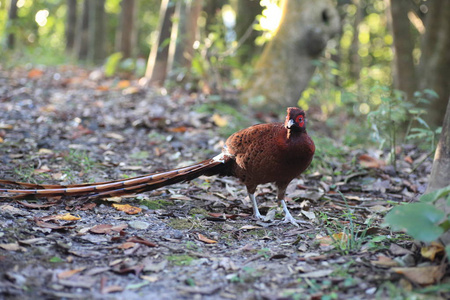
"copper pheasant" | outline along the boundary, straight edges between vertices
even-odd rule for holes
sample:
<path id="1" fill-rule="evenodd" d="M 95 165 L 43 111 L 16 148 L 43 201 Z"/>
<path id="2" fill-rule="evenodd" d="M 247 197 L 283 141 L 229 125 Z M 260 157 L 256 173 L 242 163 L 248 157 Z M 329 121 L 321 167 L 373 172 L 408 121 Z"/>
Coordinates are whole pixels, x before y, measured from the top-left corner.
<path id="1" fill-rule="evenodd" d="M 12 193 L 21 195 L 32 194 L 43 197 L 66 195 L 84 195 L 90 198 L 97 198 L 128 194 L 134 194 L 152 190 L 175 183 L 191 180 L 202 175 L 208 175 L 233 176 L 238 178 L 246 187 L 253 206 L 254 217 L 261 219 L 262 217 L 258 209 L 255 192 L 258 185 L 271 182 L 275 184 L 278 190 L 277 197 L 281 203 L 285 214 L 284 221 L 298 225 L 295 219 L 288 210 L 284 199 L 287 186 L 293 179 L 301 174 L 311 163 L 315 150 L 314 143 L 307 133 L 306 128 L 305 111 L 290 106 L 287 110 L 287 115 L 284 123 L 259 124 L 236 132 L 227 139 L 221 154 L 193 165 L 164 172 L 144 175 L 127 179 L 88 184 L 66 185 L 41 185 L 4 180 L 0 180 L 0 184 L 8 184 L 19 185 L 25 189 L 11 189 L 1 188 L 0 192 Z"/>

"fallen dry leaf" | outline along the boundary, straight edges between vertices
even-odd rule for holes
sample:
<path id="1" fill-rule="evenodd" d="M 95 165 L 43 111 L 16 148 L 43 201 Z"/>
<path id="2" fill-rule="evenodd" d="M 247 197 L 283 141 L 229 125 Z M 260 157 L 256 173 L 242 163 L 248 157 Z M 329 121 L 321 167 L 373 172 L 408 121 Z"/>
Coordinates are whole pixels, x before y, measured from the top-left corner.
<path id="1" fill-rule="evenodd" d="M 27 77 L 31 79 L 36 78 L 40 78 L 43 74 L 44 72 L 42 70 L 36 69 L 31 69 L 28 73 Z"/>
<path id="2" fill-rule="evenodd" d="M 20 247 L 18 243 L 16 242 L 12 243 L 10 243 L 0 244 L 0 248 L 4 249 L 5 250 L 12 251 L 16 251 L 20 250 Z"/>
<path id="3" fill-rule="evenodd" d="M 20 243 L 28 245 L 37 244 L 43 244 L 48 243 L 48 240 L 43 238 L 29 238 L 31 239 L 19 240 L 19 244 Z"/>
<path id="4" fill-rule="evenodd" d="M 123 95 L 127 95 L 139 93 L 142 90 L 138 87 L 130 86 L 132 87 L 125 88 L 122 92 Z"/>
<path id="5" fill-rule="evenodd" d="M 101 289 L 101 293 L 104 294 L 112 293 L 117 292 L 121 292 L 125 289 L 123 287 L 116 285 L 110 285 L 112 286 L 108 286 Z"/>
<path id="6" fill-rule="evenodd" d="M 426 266 L 424 267 L 398 268 L 392 268 L 392 272 L 393 271 L 399 274 L 403 274 L 407 278 L 413 282 L 420 285 L 428 285 L 433 284 L 439 281 L 445 273 L 444 274 L 445 266 L 442 270 L 441 266 Z"/>
<path id="7" fill-rule="evenodd" d="M 121 224 L 113 226 L 111 229 L 113 231 L 117 232 L 121 232 L 122 230 L 127 228 L 128 226 L 129 225 L 125 223 L 121 223 Z"/>
<path id="8" fill-rule="evenodd" d="M 412 158 L 409 156 L 405 156 L 404 161 L 410 164 L 412 164 L 414 162 Z"/>
<path id="9" fill-rule="evenodd" d="M 105 134 L 106 137 L 114 139 L 120 141 L 124 141 L 125 139 L 125 137 L 117 133 L 111 132 L 109 132 Z"/>
<path id="10" fill-rule="evenodd" d="M 130 82 L 129 80 L 122 80 L 118 82 L 117 87 L 117 88 L 122 89 L 129 87 L 131 83 Z"/>
<path id="11" fill-rule="evenodd" d="M 46 173 L 52 171 L 46 166 L 44 166 L 38 169 L 35 169 L 33 172 L 33 174 L 39 174 Z"/>
<path id="12" fill-rule="evenodd" d="M 395 267 L 399 266 L 399 263 L 393 260 L 393 259 L 386 256 L 380 255 L 382 256 L 379 256 L 377 261 L 371 261 L 371 264 L 376 266 L 385 267 Z"/>
<path id="13" fill-rule="evenodd" d="M 97 86 L 96 90 L 101 91 L 108 91 L 109 89 L 109 87 L 104 85 L 101 85 Z"/>
<path id="14" fill-rule="evenodd" d="M 128 204 L 114 204 L 112 205 L 116 210 L 123 211 L 128 214 L 137 214 L 141 212 L 142 210 L 141 208 L 132 206 Z"/>
<path id="15" fill-rule="evenodd" d="M 157 276 L 153 275 L 154 276 L 150 275 L 141 275 L 140 278 L 149 282 L 155 282 L 159 280 L 159 278 Z"/>
<path id="16" fill-rule="evenodd" d="M 82 219 L 79 217 L 74 216 L 69 213 L 67 213 L 63 215 L 57 215 L 57 219 L 61 220 L 70 221 L 74 221 Z"/>
<path id="17" fill-rule="evenodd" d="M 39 154 L 42 154 L 51 155 L 55 153 L 50 149 L 44 148 L 40 148 L 38 151 Z"/>
<path id="18" fill-rule="evenodd" d="M 186 132 L 187 128 L 186 126 L 178 126 L 180 127 L 169 128 L 168 130 L 171 132 L 182 132 L 180 133 Z"/>
<path id="19" fill-rule="evenodd" d="M 57 275 L 58 279 L 66 279 L 84 270 L 86 268 L 84 267 L 80 268 L 79 268 L 71 270 L 64 271 L 60 273 Z"/>
<path id="20" fill-rule="evenodd" d="M 247 230 L 256 229 L 260 229 L 263 227 L 252 225 L 245 225 L 240 228 L 238 229 L 241 230 Z"/>
<path id="21" fill-rule="evenodd" d="M 38 226 L 42 228 L 46 228 L 58 230 L 59 229 L 72 229 L 76 227 L 74 226 L 66 226 L 53 223 L 49 223 L 41 220 L 37 218 L 35 218 L 35 221 Z"/>
<path id="22" fill-rule="evenodd" d="M 331 274 L 334 270 L 332 269 L 327 269 L 323 270 L 319 270 L 306 273 L 298 275 L 300 276 L 298 277 L 314 278 L 318 278 L 327 276 Z"/>
<path id="23" fill-rule="evenodd" d="M 225 127 L 228 123 L 227 119 L 224 118 L 219 115 L 220 114 L 215 113 L 212 117 L 214 123 L 219 127 Z"/>
<path id="24" fill-rule="evenodd" d="M 0 123 L 0 129 L 12 129 L 15 127 L 11 124 Z"/>
<path id="25" fill-rule="evenodd" d="M 366 168 L 380 168 L 385 166 L 385 162 L 384 161 L 370 156 L 366 154 L 362 154 L 364 155 L 359 156 L 358 160 L 361 165 Z"/>
<path id="26" fill-rule="evenodd" d="M 117 247 L 117 248 L 122 249 L 127 249 L 132 248 L 137 244 L 133 242 L 126 242 L 118 246 Z"/>
<path id="27" fill-rule="evenodd" d="M 317 237 L 316 240 L 319 241 L 321 247 L 322 246 L 327 246 L 335 244 L 336 242 L 341 243 L 346 243 L 349 237 L 349 235 L 343 232 L 339 232 L 341 233 L 336 233 L 331 236 Z"/>
<path id="28" fill-rule="evenodd" d="M 198 236 L 197 236 L 199 240 L 205 243 L 210 244 L 214 244 L 218 242 L 214 240 L 208 238 L 202 234 L 198 234 Z"/>
<path id="29" fill-rule="evenodd" d="M 17 215 L 25 215 L 29 214 L 25 211 L 10 205 L 6 204 L 1 206 L 0 207 L 0 211 L 10 213 L 8 214 Z"/>
<path id="30" fill-rule="evenodd" d="M 421 255 L 425 258 L 427 258 L 431 260 L 432 261 L 434 261 L 436 255 L 444 252 L 445 250 L 444 246 L 441 244 L 437 242 L 431 242 L 431 244 L 430 246 L 426 246 L 421 248 Z"/>
<path id="31" fill-rule="evenodd" d="M 78 209 L 84 211 L 93 209 L 93 208 L 97 206 L 97 204 L 92 202 L 90 203 L 86 203 L 80 208 Z"/>
<path id="32" fill-rule="evenodd" d="M 56 205 L 57 203 L 53 202 L 55 203 L 38 204 L 29 203 L 25 201 L 22 201 L 16 200 L 16 202 L 28 208 L 33 208 L 37 209 L 46 208 Z"/>
<path id="33" fill-rule="evenodd" d="M 113 225 L 107 224 L 100 224 L 95 226 L 88 230 L 91 231 L 89 232 L 100 234 L 105 234 L 109 233 L 112 229 Z"/>
<path id="34" fill-rule="evenodd" d="M 134 236 L 129 238 L 128 237 L 127 242 L 130 242 L 143 244 L 150 247 L 157 247 L 158 245 L 154 243 L 144 239 L 138 236 Z"/>

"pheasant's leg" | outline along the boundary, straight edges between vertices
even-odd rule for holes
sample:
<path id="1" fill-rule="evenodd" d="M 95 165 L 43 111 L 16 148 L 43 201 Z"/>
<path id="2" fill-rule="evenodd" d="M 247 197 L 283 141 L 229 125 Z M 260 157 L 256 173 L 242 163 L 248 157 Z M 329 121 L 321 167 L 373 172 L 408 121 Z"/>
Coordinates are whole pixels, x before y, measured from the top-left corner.
<path id="1" fill-rule="evenodd" d="M 298 227 L 299 227 L 298 220 L 295 219 L 291 214 L 288 209 L 284 199 L 281 199 L 281 203 L 283 208 L 283 210 L 285 214 L 285 218 L 283 219 L 283 223 L 290 223 Z"/>
<path id="2" fill-rule="evenodd" d="M 255 218 L 261 220 L 263 218 L 260 213 L 258 207 L 256 199 L 254 193 L 248 193 L 250 200 L 251 198 L 253 209 L 253 214 Z"/>
<path id="3" fill-rule="evenodd" d="M 276 187 L 277 185 L 278 190 L 277 197 L 280 202 L 281 202 L 285 216 L 284 220 L 283 218 L 283 223 L 290 223 L 298 227 L 299 227 L 298 222 L 291 214 L 288 209 L 284 199 L 287 186 L 288 186 L 289 182 L 277 182 Z"/>

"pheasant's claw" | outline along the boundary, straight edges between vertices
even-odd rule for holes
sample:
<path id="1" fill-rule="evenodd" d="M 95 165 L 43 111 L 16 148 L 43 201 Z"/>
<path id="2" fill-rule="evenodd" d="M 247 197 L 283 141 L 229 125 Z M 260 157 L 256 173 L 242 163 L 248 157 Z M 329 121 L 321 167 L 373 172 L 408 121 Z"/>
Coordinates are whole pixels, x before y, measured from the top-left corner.
<path id="1" fill-rule="evenodd" d="M 300 227 L 299 222 L 299 221 L 294 218 L 290 213 L 288 213 L 283 220 L 282 223 L 290 223 L 298 227 Z"/>

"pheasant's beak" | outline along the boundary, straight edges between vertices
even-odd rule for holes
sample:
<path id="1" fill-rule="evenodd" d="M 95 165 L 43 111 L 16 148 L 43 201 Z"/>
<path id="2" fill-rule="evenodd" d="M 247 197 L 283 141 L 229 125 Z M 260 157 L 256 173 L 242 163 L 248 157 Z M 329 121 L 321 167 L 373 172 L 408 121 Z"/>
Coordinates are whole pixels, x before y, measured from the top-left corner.
<path id="1" fill-rule="evenodd" d="M 290 119 L 287 124 L 286 128 L 289 129 L 295 124 L 295 121 L 292 119 Z"/>

